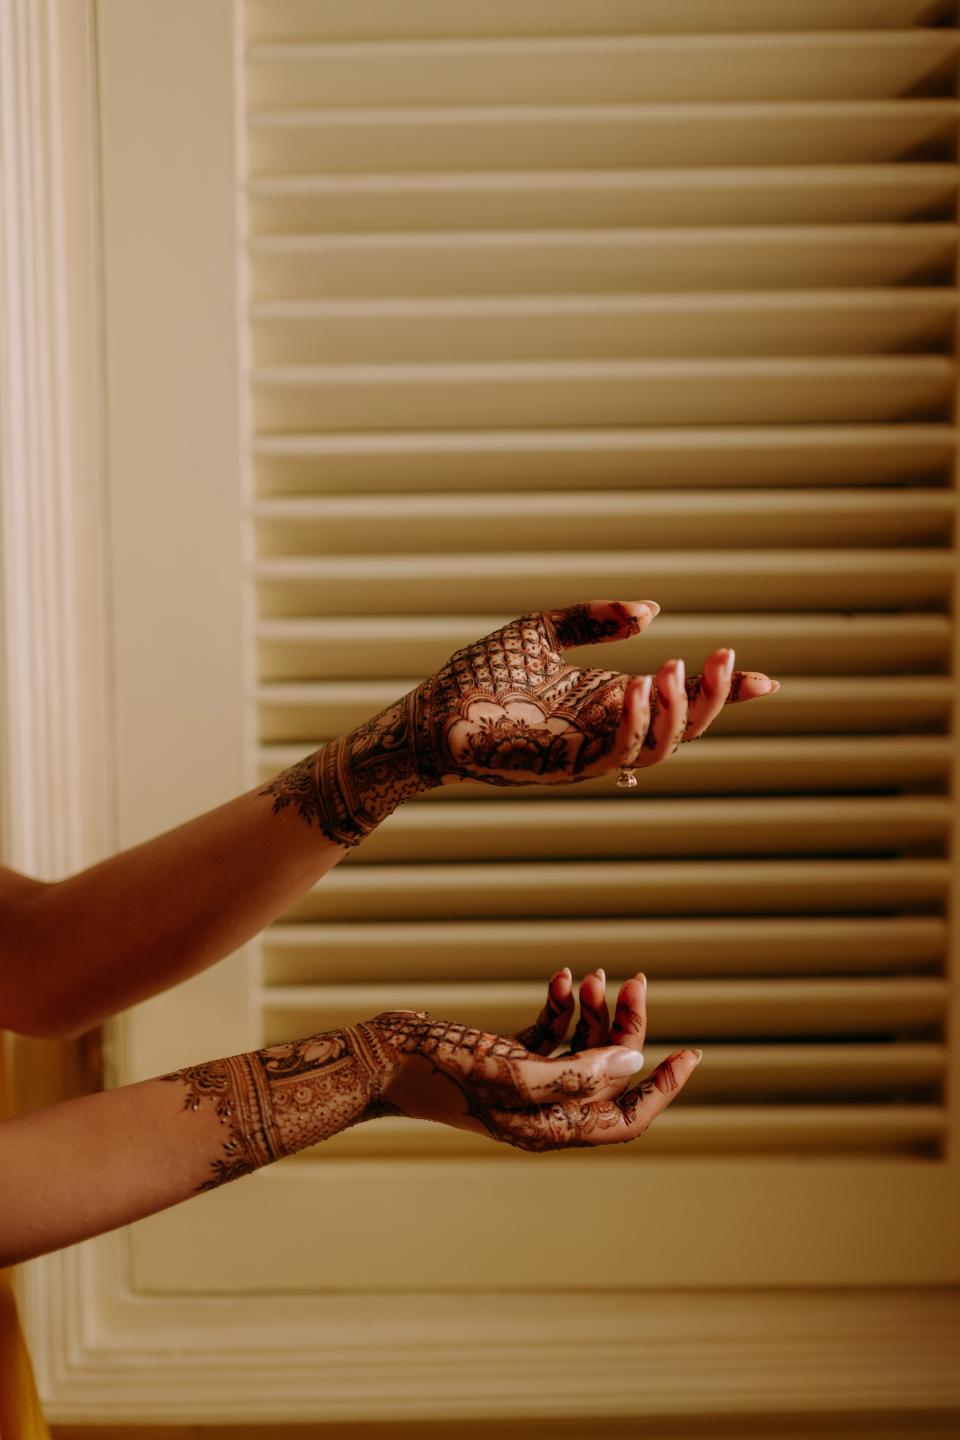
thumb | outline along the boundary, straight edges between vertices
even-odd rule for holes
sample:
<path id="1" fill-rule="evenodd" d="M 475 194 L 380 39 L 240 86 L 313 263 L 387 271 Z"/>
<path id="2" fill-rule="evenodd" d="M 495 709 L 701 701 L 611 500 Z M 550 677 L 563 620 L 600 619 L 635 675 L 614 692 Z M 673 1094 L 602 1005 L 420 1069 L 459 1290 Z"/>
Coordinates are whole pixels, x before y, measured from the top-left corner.
<path id="1" fill-rule="evenodd" d="M 659 612 L 660 608 L 656 601 L 597 600 L 573 605 L 562 609 L 544 612 L 547 619 L 553 626 L 561 649 L 628 638 L 646 628 Z"/>
<path id="2" fill-rule="evenodd" d="M 643 1068 L 643 1055 L 634 1050 L 619 1046 L 607 1046 L 584 1050 L 576 1054 L 569 1053 L 552 1060 L 531 1060 L 519 1062 L 530 1103 L 541 1105 L 573 1098 L 600 1100 L 613 1098 L 622 1093 L 631 1077 Z"/>

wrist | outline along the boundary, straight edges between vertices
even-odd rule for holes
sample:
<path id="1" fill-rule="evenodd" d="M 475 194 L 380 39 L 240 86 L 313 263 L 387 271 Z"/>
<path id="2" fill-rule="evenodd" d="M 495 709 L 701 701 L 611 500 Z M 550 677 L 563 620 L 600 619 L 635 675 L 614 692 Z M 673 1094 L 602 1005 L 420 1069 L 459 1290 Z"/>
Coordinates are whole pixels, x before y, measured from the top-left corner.
<path id="1" fill-rule="evenodd" d="M 318 753 L 317 786 L 321 827 L 330 838 L 349 848 L 357 845 L 405 801 L 432 787 L 435 782 L 424 775 L 415 743 L 415 692 L 411 692 L 350 732 L 338 738 Z"/>
<path id="2" fill-rule="evenodd" d="M 439 782 L 425 776 L 415 744 L 415 691 L 409 693 L 355 729 L 335 739 L 271 781 L 259 794 L 272 796 L 274 813 L 292 805 L 310 825 L 315 818 L 322 834 L 331 842 L 349 849 L 355 847 L 403 802 Z"/>

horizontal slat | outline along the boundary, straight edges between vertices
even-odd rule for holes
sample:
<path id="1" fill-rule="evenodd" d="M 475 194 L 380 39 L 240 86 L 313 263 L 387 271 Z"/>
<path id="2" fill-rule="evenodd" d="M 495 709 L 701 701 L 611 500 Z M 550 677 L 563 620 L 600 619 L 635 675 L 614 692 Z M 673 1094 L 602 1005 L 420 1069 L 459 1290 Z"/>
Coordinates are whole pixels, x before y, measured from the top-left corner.
<path id="1" fill-rule="evenodd" d="M 490 362 L 450 364 L 283 367 L 251 372 L 253 422 L 257 431 L 318 430 L 367 425 L 372 429 L 467 428 L 488 423 L 495 427 L 573 425 L 712 424 L 723 422 L 811 423 L 897 420 L 905 415 L 927 420 L 948 419 L 956 381 L 956 363 L 948 356 L 889 356 L 686 360 Z"/>
<path id="2" fill-rule="evenodd" d="M 955 570 L 954 558 L 948 550 L 876 550 L 864 551 L 836 550 L 790 550 L 698 552 L 568 551 L 516 554 L 366 555 L 265 559 L 254 565 L 264 616 L 458 612 L 467 593 L 476 608 L 518 614 L 610 594 L 632 598 L 640 576 L 643 590 L 667 609 L 696 609 L 708 594 L 718 609 L 809 609 L 813 600 L 821 607 L 858 609 L 939 608 L 946 605 Z"/>
<path id="3" fill-rule="evenodd" d="M 662 1045 L 703 1044 L 715 1039 L 763 1040 L 768 1037 L 858 1036 L 879 1038 L 932 1038 L 944 1022 L 949 995 L 948 981 L 939 977 L 817 979 L 807 978 L 662 980 L 655 985 L 650 976 L 651 1035 Z M 416 1009 L 501 1034 L 512 1034 L 534 1020 L 543 1002 L 543 987 L 523 982 L 475 984 L 453 982 L 433 985 L 266 987 L 261 994 L 266 1044 L 317 1030 L 336 1028 L 390 1009 Z"/>
<path id="4" fill-rule="evenodd" d="M 947 0 L 727 0 L 721 11 L 714 0 L 685 0 L 681 7 L 672 0 L 592 0 L 590 6 L 576 0 L 490 0 L 479 6 L 472 0 L 382 0 L 352 0 L 348 7 L 339 0 L 246 0 L 247 34 L 259 40 L 368 39 L 407 37 L 573 34 L 577 35 L 715 31 L 789 31 L 902 28 L 944 24 L 954 13 Z"/>
<path id="5" fill-rule="evenodd" d="M 513 978 L 541 982 L 564 964 L 578 976 L 601 962 L 613 973 L 628 973 L 646 966 L 657 989 L 661 979 L 680 976 L 817 975 L 919 971 L 942 966 L 946 945 L 946 922 L 938 916 L 886 916 L 880 917 L 779 918 L 639 919 L 457 921 L 369 923 L 276 924 L 263 935 L 264 974 L 270 986 L 382 982 L 389 985 L 449 980 L 452 957 L 456 957 L 455 976 L 464 981 L 501 981 L 506 967 Z"/>
<path id="6" fill-rule="evenodd" d="M 960 45 L 956 30 L 944 28 L 896 31 L 732 35 L 644 35 L 562 38 L 483 39 L 400 42 L 254 44 L 246 50 L 247 102 L 254 110 L 280 106 L 530 105 L 681 101 L 847 99 L 950 94 L 953 76 L 949 66 Z"/>
<path id="7" fill-rule="evenodd" d="M 908 675 L 889 677 L 812 678 L 782 677 L 782 691 L 762 702 L 728 707 L 714 723 L 717 733 L 750 734 L 781 732 L 836 734 L 901 731 L 913 727 L 947 730 L 955 689 L 949 677 Z M 356 681 L 261 685 L 255 694 L 259 704 L 261 737 L 268 742 L 297 740 L 306 743 L 313 737 L 338 735 L 357 727 L 419 682 L 403 684 Z"/>
<path id="8" fill-rule="evenodd" d="M 535 231 L 254 237 L 250 242 L 253 300 L 370 296 L 593 294 L 690 290 L 788 289 L 950 284 L 959 229 L 951 223 L 916 223 L 897 225 L 790 225 L 759 227 L 702 227 L 592 231 Z"/>
<path id="9" fill-rule="evenodd" d="M 253 233 L 623 227 L 628 226 L 731 225 L 952 220 L 954 212 L 959 167 L 948 162 L 926 164 L 903 160 L 889 164 L 821 166 L 694 167 L 652 169 L 449 172 L 387 174 L 263 176 L 250 179 L 247 188 L 249 226 Z"/>
<path id="10" fill-rule="evenodd" d="M 957 494 L 941 489 L 877 490 L 823 490 L 638 491 L 631 494 L 597 490 L 575 494 L 513 493 L 509 503 L 510 524 L 505 526 L 503 497 L 483 494 L 329 497 L 262 500 L 253 505 L 259 553 L 264 556 L 351 553 L 389 553 L 461 550 L 467 536 L 473 549 L 506 552 L 529 550 L 531 534 L 542 549 L 704 548 L 820 545 L 835 548 L 863 545 L 949 545 L 957 512 Z"/>
<path id="11" fill-rule="evenodd" d="M 278 301 L 252 307 L 253 363 L 260 369 L 283 365 L 562 359 L 571 360 L 660 357 L 844 355 L 950 350 L 959 292 L 955 288 L 905 289 L 660 296 L 644 295 L 354 301 Z"/>
<path id="12" fill-rule="evenodd" d="M 760 425 L 599 430 L 348 433 L 254 436 L 251 440 L 259 494 L 282 494 L 485 490 L 510 492 L 524 488 L 553 491 L 563 489 L 677 487 L 869 485 L 932 482 L 948 485 L 958 430 L 954 425 L 901 422 L 895 424 L 773 427 Z"/>
<path id="13" fill-rule="evenodd" d="M 864 735 L 803 737 L 791 734 L 734 738 L 711 732 L 707 744 L 686 745 L 666 764 L 647 769 L 642 778 L 643 794 L 753 794 L 769 792 L 852 792 L 875 789 L 898 791 L 941 789 L 947 785 L 953 758 L 953 741 L 949 735 Z M 609 776 L 573 787 L 529 786 L 516 791 L 481 784 L 440 787 L 411 802 L 418 804 L 475 802 L 512 803 L 519 797 L 530 803 L 553 803 L 561 799 L 588 799 L 610 794 Z M 306 745 L 263 745 L 258 753 L 259 771 L 263 782 L 304 757 Z"/>
<path id="14" fill-rule="evenodd" d="M 468 803 L 403 808 L 356 850 L 356 863 L 533 860 L 662 857 L 759 854 L 764 856 L 859 853 L 940 853 L 949 835 L 954 805 L 947 798 L 927 797 L 659 799 L 637 796 L 643 803 L 630 805 L 615 790 L 607 798 L 553 803 L 545 808 L 523 802 L 477 807 Z"/>
<path id="15" fill-rule="evenodd" d="M 682 1102 L 665 1113 L 634 1145 L 609 1147 L 604 1153 L 611 1157 L 633 1157 L 639 1164 L 652 1155 L 712 1153 L 726 1157 L 744 1154 L 784 1155 L 853 1154 L 930 1154 L 947 1133 L 947 1110 L 934 1105 L 768 1105 L 758 1106 L 699 1105 Z M 484 1136 L 424 1121 L 380 1120 L 343 1132 L 304 1156 L 320 1165 L 342 1159 L 393 1157 L 433 1159 L 467 1157 L 508 1159 L 523 1154 L 505 1144 L 496 1144 Z M 596 1152 L 591 1152 L 592 1163 L 603 1163 Z"/>
<path id="16" fill-rule="evenodd" d="M 955 161 L 954 135 L 959 107 L 955 99 L 914 99 L 576 105 L 456 106 L 262 110 L 248 115 L 248 163 L 252 174 L 399 170 L 582 168 L 888 162 L 902 157 L 928 161 Z"/>
<path id="17" fill-rule="evenodd" d="M 343 863 L 289 911 L 290 920 L 424 920 L 454 918 L 507 918 L 724 914 L 820 914 L 895 913 L 907 909 L 931 911 L 943 903 L 951 880 L 951 866 L 942 860 L 806 860 L 776 861 L 752 860 L 593 862 L 367 866 Z"/>
<path id="18" fill-rule="evenodd" d="M 952 627 L 946 614 L 915 612 L 896 614 L 825 614 L 818 612 L 775 614 L 662 614 L 643 635 L 602 652 L 587 646 L 566 653 L 575 663 L 610 663 L 625 671 L 653 671 L 669 659 L 682 654 L 691 674 L 709 652 L 721 645 L 734 647 L 743 666 L 773 674 L 889 673 L 948 670 Z M 513 616 L 388 616 L 260 620 L 255 631 L 260 650 L 260 680 L 387 679 L 431 674 L 457 649 L 506 623 Z M 887 497 L 875 494 L 863 498 L 873 504 Z"/>

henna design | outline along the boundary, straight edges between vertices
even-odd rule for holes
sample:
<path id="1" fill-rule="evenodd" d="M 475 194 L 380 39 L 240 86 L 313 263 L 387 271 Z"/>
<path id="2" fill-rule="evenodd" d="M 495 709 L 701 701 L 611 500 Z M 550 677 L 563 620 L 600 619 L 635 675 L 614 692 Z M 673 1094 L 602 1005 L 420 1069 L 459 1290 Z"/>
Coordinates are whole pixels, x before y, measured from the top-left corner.
<path id="1" fill-rule="evenodd" d="M 739 693 L 745 678 L 745 672 L 735 671 L 732 677 L 727 703 L 736 703 L 739 697 Z"/>
<path id="2" fill-rule="evenodd" d="M 572 997 L 562 1000 L 558 999 L 550 987 L 547 994 L 547 999 L 536 1021 L 524 1030 L 517 1034 L 516 1039 L 528 1052 L 538 1053 L 547 1048 L 551 1049 L 560 1042 L 567 1027 L 569 1014 L 572 1008 Z"/>
<path id="3" fill-rule="evenodd" d="M 640 1033 L 643 1027 L 643 1017 L 641 1013 L 621 1002 L 617 1006 L 614 1021 L 610 1033 L 610 1042 L 614 1043 L 614 1037 L 620 1037 L 626 1034 L 636 1035 Z"/>
<path id="4" fill-rule="evenodd" d="M 488 716 L 480 716 L 480 730 L 470 733 L 467 738 L 470 761 L 473 765 L 491 770 L 506 769 L 521 769 L 538 775 L 562 770 L 568 761 L 568 748 L 565 736 L 555 734 L 543 727 L 532 727 L 527 721 L 504 715 L 493 720 Z"/>
<path id="5" fill-rule="evenodd" d="M 598 1132 L 623 1131 L 621 1142 L 634 1138 L 627 1127 L 635 1123 L 639 1101 L 623 1102 L 637 1092 L 629 1091 L 617 1099 L 592 1103 L 573 1100 L 540 1107 L 536 1111 L 520 1112 L 498 1112 L 494 1117 L 496 1137 L 524 1150 L 539 1152 L 561 1148 L 584 1148 L 595 1144 Z"/>
<path id="6" fill-rule="evenodd" d="M 588 1047 L 588 1037 L 592 1029 L 605 1037 L 609 1026 L 609 1014 L 605 1004 L 596 1007 L 581 997 L 580 1004 L 580 1016 L 571 1043 L 571 1052 L 577 1052 Z"/>
<path id="7" fill-rule="evenodd" d="M 435 674 L 371 719 L 270 781 L 258 794 L 272 798 L 274 813 L 291 806 L 311 826 L 315 818 L 325 837 L 348 848 L 355 846 L 403 801 L 446 780 L 468 779 L 489 784 L 571 783 L 586 779 L 611 751 L 629 677 L 612 670 L 566 665 L 560 648 L 638 632 L 641 624 L 620 604 L 611 603 L 596 614 L 585 604 L 558 611 L 529 613 L 455 652 Z"/>
<path id="8" fill-rule="evenodd" d="M 646 735 L 643 740 L 641 749 L 656 749 L 657 739 L 655 723 L 661 709 L 662 697 L 654 680 L 651 684 L 649 703 L 649 722 Z"/>
<path id="9" fill-rule="evenodd" d="M 185 1111 L 195 1112 L 210 1103 L 225 1133 L 221 1155 L 210 1160 L 211 1176 L 197 1188 L 205 1192 L 367 1119 L 410 1114 L 456 1122 L 457 1114 L 494 1138 L 531 1151 L 630 1139 L 645 1098 L 657 1091 L 665 1094 L 680 1087 L 671 1065 L 684 1052 L 677 1052 L 648 1080 L 615 1099 L 593 1099 L 609 1083 L 602 1073 L 581 1073 L 573 1064 L 557 1073 L 550 1067 L 535 1092 L 548 1103 L 536 1103 L 522 1068 L 553 1063 L 534 1059 L 520 1041 L 432 1017 L 424 1011 L 393 1011 L 357 1025 L 178 1070 L 159 1078 L 182 1087 Z M 424 1061 L 430 1076 L 425 1094 L 417 1088 L 423 1070 L 408 1072 L 406 1060 Z M 450 1111 L 447 1086 L 461 1097 L 462 1111 Z"/>
<path id="10" fill-rule="evenodd" d="M 209 1190 L 345 1129 L 374 1113 L 387 1113 L 379 1094 L 385 1077 L 390 1074 L 389 1059 L 377 1035 L 363 1025 L 322 1034 L 307 1039 L 189 1067 L 160 1077 L 185 1088 L 184 1108 L 195 1112 L 209 1099 L 226 1131 L 222 1157 L 211 1161 L 212 1176 L 198 1187 L 198 1192 Z"/>
<path id="11" fill-rule="evenodd" d="M 615 635 L 625 638 L 640 632 L 640 622 L 619 602 L 612 602 L 605 608 L 612 613 L 604 617 L 594 616 L 587 604 L 577 604 L 558 611 L 547 612 L 561 646 L 570 648 L 600 642 Z"/>
<path id="12" fill-rule="evenodd" d="M 701 693 L 701 690 L 705 688 L 704 683 L 704 678 L 700 673 L 692 676 L 687 677 L 685 684 L 688 706 L 688 710 L 693 708 Z"/>

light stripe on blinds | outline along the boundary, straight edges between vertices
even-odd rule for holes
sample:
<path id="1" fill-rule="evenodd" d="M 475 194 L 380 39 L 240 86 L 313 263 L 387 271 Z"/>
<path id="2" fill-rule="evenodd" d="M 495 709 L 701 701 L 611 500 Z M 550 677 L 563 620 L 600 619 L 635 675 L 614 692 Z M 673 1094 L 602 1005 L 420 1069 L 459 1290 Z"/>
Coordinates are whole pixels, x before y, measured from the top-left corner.
<path id="1" fill-rule="evenodd" d="M 609 779 L 562 790 L 454 786 L 408 804 L 264 936 L 258 1002 L 266 1042 L 406 1005 L 510 1032 L 531 1019 L 550 970 L 604 965 L 614 983 L 643 967 L 651 978 L 650 1066 L 681 1044 L 703 1044 L 706 1059 L 682 1099 L 644 1138 L 644 1153 L 941 1154 L 945 1133 L 949 775 L 953 751 L 950 606 L 955 573 L 957 222 L 957 35 L 952 6 L 920 0 L 598 0 L 598 4 L 389 0 L 247 0 L 246 33 L 253 591 L 250 633 L 259 774 L 264 778 L 383 707 L 464 643 L 525 610 L 607 595 L 656 597 L 665 609 L 647 636 L 618 647 L 616 665 L 644 672 L 679 654 L 692 670 L 719 643 L 784 683 L 775 701 L 730 709 L 704 740 L 643 776 L 639 798 L 617 794 Z M 317 1157 L 510 1155 L 509 1149 L 437 1126 L 382 1121 L 329 1141 Z"/>

